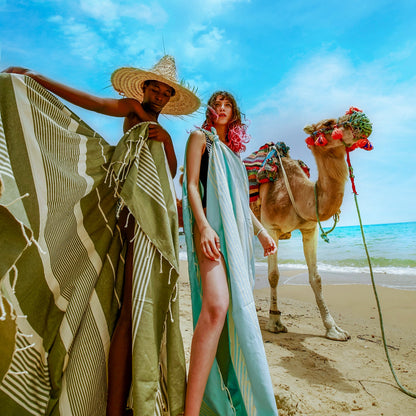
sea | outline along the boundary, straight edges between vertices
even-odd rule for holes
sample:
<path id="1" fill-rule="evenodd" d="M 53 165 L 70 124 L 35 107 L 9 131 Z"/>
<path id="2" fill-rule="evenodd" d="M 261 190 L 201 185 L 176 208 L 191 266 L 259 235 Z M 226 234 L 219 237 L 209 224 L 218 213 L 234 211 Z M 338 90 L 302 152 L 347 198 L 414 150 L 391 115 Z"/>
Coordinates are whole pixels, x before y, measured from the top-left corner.
<path id="1" fill-rule="evenodd" d="M 374 279 L 376 285 L 405 290 L 416 290 L 416 222 L 387 223 L 386 224 L 364 225 L 363 231 Z M 317 263 L 323 284 L 372 284 L 369 264 L 365 250 L 360 225 L 356 226 L 338 226 L 328 235 L 329 243 L 318 237 Z M 306 264 L 303 253 L 302 238 L 300 231 L 294 230 L 289 240 L 279 240 L 278 261 L 281 274 L 279 285 L 289 284 L 300 285 L 309 284 Z M 267 287 L 267 259 L 263 257 L 262 247 L 255 238 L 256 288 Z M 186 261 L 186 249 L 184 236 L 180 234 L 180 258 Z M 325 232 L 329 229 L 324 227 Z"/>

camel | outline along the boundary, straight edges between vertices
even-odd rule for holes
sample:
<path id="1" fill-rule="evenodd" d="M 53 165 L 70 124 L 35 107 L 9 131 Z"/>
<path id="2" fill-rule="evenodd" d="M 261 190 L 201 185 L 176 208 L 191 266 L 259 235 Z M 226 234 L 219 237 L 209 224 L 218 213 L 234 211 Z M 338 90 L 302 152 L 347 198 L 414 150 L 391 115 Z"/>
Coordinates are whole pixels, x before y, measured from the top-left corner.
<path id="1" fill-rule="evenodd" d="M 250 204 L 253 211 L 277 244 L 280 238 L 296 229 L 300 230 L 302 234 L 304 255 L 307 264 L 310 284 L 313 290 L 326 332 L 326 337 L 332 340 L 345 341 L 350 338 L 348 332 L 339 327 L 331 315 L 324 301 L 322 290 L 322 281 L 317 269 L 317 247 L 318 231 L 314 189 L 315 183 L 310 180 L 297 162 L 288 156 L 281 159 L 293 196 L 294 204 L 292 204 L 283 175 L 279 175 L 277 181 L 260 184 L 258 200 Z M 329 119 L 305 127 L 304 131 L 311 135 L 306 141 L 315 159 L 318 170 L 317 191 L 319 220 L 323 221 L 330 218 L 339 211 L 343 198 L 345 185 L 348 178 L 348 169 L 345 159 L 347 151 L 359 146 L 371 151 L 372 147 L 367 138 L 371 131 L 371 124 L 366 116 L 359 110 L 352 107 L 346 114 L 338 119 Z M 270 286 L 270 305 L 269 318 L 266 329 L 273 333 L 288 332 L 281 320 L 281 313 L 278 309 L 277 296 L 277 287 L 279 279 L 278 258 L 277 253 L 268 257 L 268 278 Z M 358 118 L 362 117 L 360 122 L 354 122 Z"/>

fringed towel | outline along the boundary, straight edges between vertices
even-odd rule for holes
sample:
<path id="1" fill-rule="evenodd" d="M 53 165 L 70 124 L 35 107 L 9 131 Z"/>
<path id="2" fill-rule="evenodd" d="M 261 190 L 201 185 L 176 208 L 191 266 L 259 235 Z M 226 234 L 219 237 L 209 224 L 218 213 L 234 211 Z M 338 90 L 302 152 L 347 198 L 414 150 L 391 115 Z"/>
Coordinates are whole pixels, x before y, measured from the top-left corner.
<path id="1" fill-rule="evenodd" d="M 224 144 L 220 141 L 214 129 L 213 133 L 204 131 L 213 141 L 209 159 L 207 190 L 207 219 L 220 238 L 222 253 L 225 261 L 230 292 L 230 304 L 224 331 L 227 336 L 221 338 L 218 348 L 217 355 L 210 373 L 200 414 L 206 416 L 216 415 L 221 416 L 237 415 L 242 416 L 268 416 L 277 415 L 277 410 L 252 291 L 254 286 L 253 231 L 249 208 L 248 185 L 245 169 L 240 159 Z M 201 309 L 202 301 L 201 277 L 193 241 L 192 232 L 194 220 L 187 193 L 187 179 L 185 173 L 183 189 L 183 212 L 188 258 L 188 264 L 191 287 L 194 328 L 197 322 Z"/>
<path id="2" fill-rule="evenodd" d="M 176 282 L 178 277 L 178 230 L 174 189 L 162 143 L 147 141 L 148 123 L 142 123 L 125 134 L 116 148 L 110 145 L 46 90 L 30 78 L 18 75 L 0 74 L 0 181 L 4 189 L 0 198 L 0 409 L 4 415 L 48 415 L 105 416 L 107 385 L 107 361 L 111 337 L 121 303 L 124 274 L 124 259 L 128 242 L 123 239 L 116 215 L 125 205 L 130 213 L 128 220 L 136 222 L 133 243 L 133 375 L 132 398 L 135 415 L 179 415 L 184 408 L 185 365 L 182 340 L 180 333 Z"/>

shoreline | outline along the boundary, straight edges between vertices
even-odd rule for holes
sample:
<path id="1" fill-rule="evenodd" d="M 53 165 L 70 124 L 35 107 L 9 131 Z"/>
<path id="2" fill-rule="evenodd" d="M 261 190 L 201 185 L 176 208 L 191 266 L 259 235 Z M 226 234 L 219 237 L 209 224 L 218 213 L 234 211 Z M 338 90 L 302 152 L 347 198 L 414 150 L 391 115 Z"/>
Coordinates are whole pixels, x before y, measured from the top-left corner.
<path id="1" fill-rule="evenodd" d="M 322 272 L 324 298 L 333 317 L 339 326 L 350 333 L 351 339 L 345 342 L 339 342 L 326 339 L 324 327 L 311 289 L 308 284 L 285 284 L 278 287 L 278 304 L 282 314 L 282 322 L 289 328 L 287 333 L 275 334 L 264 330 L 268 319 L 269 301 L 269 291 L 267 287 L 254 290 L 257 312 L 280 416 L 356 415 L 361 416 L 412 416 L 416 414 L 416 400 L 399 390 L 390 370 L 383 348 L 377 306 L 372 287 L 365 284 L 327 284 Z M 416 392 L 416 291 L 387 288 L 377 285 L 389 354 L 397 376 L 403 386 L 412 392 Z M 192 319 L 190 293 L 186 261 L 180 261 L 180 317 L 186 357 L 188 363 L 192 336 Z M 282 271 L 282 282 L 284 276 L 288 279 L 299 277 L 298 270 Z"/>
<path id="2" fill-rule="evenodd" d="M 335 285 L 372 285 L 370 273 L 368 272 L 355 273 L 332 271 L 323 271 L 318 268 L 324 286 Z M 409 274 L 399 274 L 380 273 L 374 272 L 373 274 L 375 283 L 377 287 L 379 286 L 394 289 L 403 290 L 416 291 L 416 276 Z M 279 287 L 287 285 L 309 285 L 308 271 L 306 267 L 302 268 L 286 268 L 283 266 L 279 266 L 280 276 L 279 283 Z M 267 279 L 267 265 L 264 267 L 256 267 L 256 274 L 255 289 L 261 289 L 269 286 Z"/>

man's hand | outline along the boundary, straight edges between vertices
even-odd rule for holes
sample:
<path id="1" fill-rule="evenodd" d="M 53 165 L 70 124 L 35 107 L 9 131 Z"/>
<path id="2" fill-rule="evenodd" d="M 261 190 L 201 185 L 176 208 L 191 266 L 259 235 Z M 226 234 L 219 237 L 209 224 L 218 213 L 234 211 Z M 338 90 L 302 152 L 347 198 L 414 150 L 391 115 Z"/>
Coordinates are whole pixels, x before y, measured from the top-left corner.
<path id="1" fill-rule="evenodd" d="M 149 127 L 149 136 L 148 134 L 149 139 L 155 140 L 161 142 L 165 144 L 171 142 L 171 138 L 168 132 L 160 125 L 150 124 Z"/>

